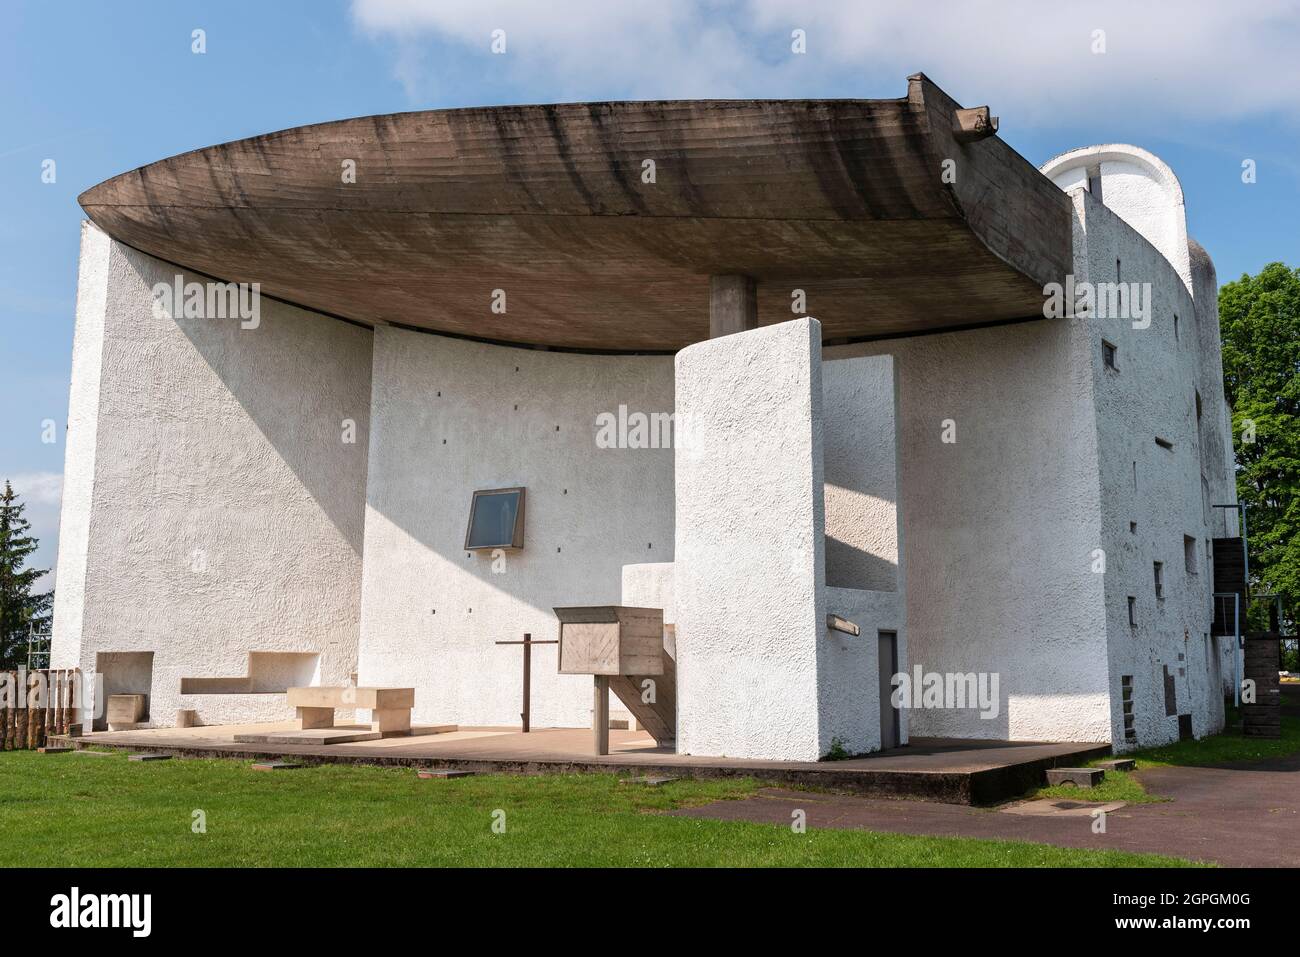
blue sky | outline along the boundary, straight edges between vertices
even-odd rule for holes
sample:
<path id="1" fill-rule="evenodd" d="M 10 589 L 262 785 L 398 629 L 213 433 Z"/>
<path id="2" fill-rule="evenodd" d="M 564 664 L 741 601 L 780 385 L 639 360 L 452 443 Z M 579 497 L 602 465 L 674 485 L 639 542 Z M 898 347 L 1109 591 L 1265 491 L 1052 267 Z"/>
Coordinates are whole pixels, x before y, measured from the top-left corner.
<path id="1" fill-rule="evenodd" d="M 1072 147 L 1102 142 L 1133 142 L 1163 157 L 1183 181 L 1190 233 L 1210 251 L 1223 282 L 1277 260 L 1300 266 L 1300 5 L 1286 0 L 1226 4 L 1202 0 L 1139 3 L 1098 0 L 1083 7 L 1028 0 L 911 4 L 814 0 L 548 0 L 233 0 L 204 3 L 197 0 L 7 0 L 0 9 L 0 386 L 0 479 L 12 477 L 44 542 L 37 563 L 54 564 L 75 303 L 80 192 L 110 176 L 185 150 L 306 123 L 374 113 L 503 103 L 692 97 L 895 97 L 905 94 L 905 75 L 922 70 L 964 105 L 990 104 L 1001 119 L 1000 135 L 1035 165 Z M 1245 159 L 1256 161 L 1257 183 L 1244 185 L 1240 172 Z M 805 31 L 807 53 L 791 52 L 793 30 Z M 43 421 L 57 422 L 57 442 L 42 443 Z M 495 29 L 505 30 L 506 53 L 489 50 Z M 206 31 L 206 53 L 191 52 L 195 29 Z M 55 160 L 56 182 L 42 183 L 42 163 Z"/>

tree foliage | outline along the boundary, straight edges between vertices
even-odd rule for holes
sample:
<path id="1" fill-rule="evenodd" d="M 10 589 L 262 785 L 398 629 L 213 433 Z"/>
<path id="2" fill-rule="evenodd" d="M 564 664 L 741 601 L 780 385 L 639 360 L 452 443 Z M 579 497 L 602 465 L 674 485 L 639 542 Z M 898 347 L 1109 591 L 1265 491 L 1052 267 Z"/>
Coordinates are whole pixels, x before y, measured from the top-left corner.
<path id="1" fill-rule="evenodd" d="M 1252 583 L 1256 591 L 1279 593 L 1292 623 L 1300 594 L 1300 269 L 1291 269 L 1280 263 L 1271 263 L 1255 276 L 1245 276 L 1220 288 L 1219 305 L 1226 396 L 1232 409 L 1239 501 L 1246 502 Z"/>
<path id="2" fill-rule="evenodd" d="M 26 650 L 30 626 L 35 625 L 37 631 L 48 631 L 54 592 L 33 593 L 34 585 L 48 570 L 24 567 L 27 559 L 38 547 L 38 540 L 30 535 L 30 523 L 22 516 L 25 508 L 6 479 L 0 499 L 0 669 L 13 667 L 26 662 Z"/>

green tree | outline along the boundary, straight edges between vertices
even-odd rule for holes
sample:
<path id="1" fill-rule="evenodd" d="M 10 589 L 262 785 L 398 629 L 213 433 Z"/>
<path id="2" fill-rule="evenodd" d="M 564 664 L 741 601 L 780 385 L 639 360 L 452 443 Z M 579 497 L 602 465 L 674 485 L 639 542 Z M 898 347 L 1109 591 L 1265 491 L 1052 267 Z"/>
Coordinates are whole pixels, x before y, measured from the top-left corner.
<path id="1" fill-rule="evenodd" d="M 0 668 L 11 668 L 26 662 L 26 649 L 30 626 L 34 624 L 38 631 L 48 630 L 53 602 L 53 592 L 33 594 L 35 584 L 48 570 L 23 568 L 26 560 L 38 547 L 38 540 L 29 534 L 30 524 L 23 516 L 26 505 L 20 503 L 7 479 L 0 500 Z"/>
<path id="2" fill-rule="evenodd" d="M 1291 269 L 1280 263 L 1271 263 L 1255 276 L 1245 276 L 1220 288 L 1219 305 L 1226 397 L 1232 409 L 1239 500 L 1247 504 L 1252 588 L 1281 595 L 1289 623 L 1293 626 L 1300 592 L 1300 269 Z"/>

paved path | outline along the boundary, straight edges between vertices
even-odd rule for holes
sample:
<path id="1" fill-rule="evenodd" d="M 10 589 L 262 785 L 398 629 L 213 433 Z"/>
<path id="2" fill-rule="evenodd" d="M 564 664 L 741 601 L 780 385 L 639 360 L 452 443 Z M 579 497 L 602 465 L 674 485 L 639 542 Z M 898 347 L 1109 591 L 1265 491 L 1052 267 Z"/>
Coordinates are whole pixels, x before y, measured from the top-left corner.
<path id="1" fill-rule="evenodd" d="M 1091 816 L 1033 816 L 929 802 L 875 799 L 767 788 L 753 798 L 672 812 L 684 816 L 789 824 L 794 808 L 805 809 L 808 827 L 857 828 L 896 833 L 1023 840 L 1079 848 L 1105 848 L 1155 853 L 1230 866 L 1300 867 L 1300 754 L 1296 755 L 1249 764 L 1215 768 L 1177 767 L 1143 770 L 1137 775 L 1149 792 L 1174 799 L 1171 803 L 1130 805 L 1108 814 L 1106 834 L 1093 834 Z"/>

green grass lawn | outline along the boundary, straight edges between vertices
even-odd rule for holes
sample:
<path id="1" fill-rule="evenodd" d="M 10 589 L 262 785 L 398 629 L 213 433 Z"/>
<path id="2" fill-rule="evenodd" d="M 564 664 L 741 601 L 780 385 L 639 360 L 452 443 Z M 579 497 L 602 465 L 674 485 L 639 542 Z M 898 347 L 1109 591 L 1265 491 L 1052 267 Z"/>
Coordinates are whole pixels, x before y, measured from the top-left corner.
<path id="1" fill-rule="evenodd" d="M 449 780 L 418 780 L 413 770 L 329 765 L 255 773 L 248 762 L 217 759 L 132 763 L 124 755 L 94 756 L 0 752 L 0 834 L 0 866 L 814 866 L 1179 866 L 1187 863 L 1155 855 L 1059 848 L 1028 843 L 812 829 L 801 835 L 783 826 L 677 818 L 655 812 L 750 794 L 761 785 L 751 780 L 679 781 L 657 787 L 622 784 L 612 775 L 482 776 Z M 196 809 L 206 814 L 206 834 L 191 831 Z M 494 811 L 504 811 L 505 833 L 493 832 Z"/>
<path id="2" fill-rule="evenodd" d="M 1300 752 L 1300 718 L 1282 716 L 1282 736 L 1278 739 L 1264 739 L 1244 736 L 1239 729 L 1240 716 L 1229 707 L 1224 732 L 1198 740 L 1179 741 L 1156 747 L 1143 749 L 1122 755 L 1136 760 L 1136 769 L 1177 766 L 1209 766 L 1249 762 L 1285 756 Z M 1039 788 L 1028 796 L 1042 798 L 1067 798 L 1076 800 L 1106 802 L 1120 800 L 1129 803 L 1151 803 L 1168 800 L 1148 792 L 1133 773 L 1107 771 L 1103 782 L 1095 788 L 1056 786 Z M 1092 766 L 1109 758 L 1101 758 L 1087 762 L 1083 766 Z"/>

